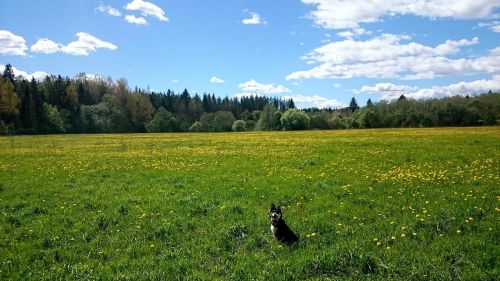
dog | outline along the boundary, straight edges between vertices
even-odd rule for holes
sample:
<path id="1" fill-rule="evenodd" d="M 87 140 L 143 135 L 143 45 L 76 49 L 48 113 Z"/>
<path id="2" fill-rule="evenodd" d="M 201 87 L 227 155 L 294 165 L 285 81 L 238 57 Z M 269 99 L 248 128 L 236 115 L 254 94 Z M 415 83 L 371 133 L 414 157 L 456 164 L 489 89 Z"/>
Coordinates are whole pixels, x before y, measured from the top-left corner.
<path id="1" fill-rule="evenodd" d="M 279 241 L 288 245 L 294 244 L 299 241 L 298 236 L 288 227 L 283 218 L 283 214 L 282 214 L 280 206 L 277 207 L 272 203 L 269 212 L 269 217 L 271 221 L 271 225 L 270 227 L 273 234 L 275 238 Z"/>

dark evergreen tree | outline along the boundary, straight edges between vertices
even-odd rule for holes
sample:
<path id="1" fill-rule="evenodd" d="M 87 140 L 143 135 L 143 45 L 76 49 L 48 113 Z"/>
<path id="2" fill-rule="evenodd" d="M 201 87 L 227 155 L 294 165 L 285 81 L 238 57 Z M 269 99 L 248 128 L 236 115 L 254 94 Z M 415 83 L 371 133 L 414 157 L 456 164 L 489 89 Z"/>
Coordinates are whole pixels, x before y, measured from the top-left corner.
<path id="1" fill-rule="evenodd" d="M 5 67 L 5 68 L 2 75 L 3 78 L 6 79 L 10 80 L 10 81 L 14 86 L 15 84 L 15 74 L 13 68 L 11 64 L 7 64 Z"/>
<path id="2" fill-rule="evenodd" d="M 357 111 L 355 110 L 359 109 L 359 107 L 357 102 L 355 98 L 353 96 L 350 102 L 349 107 L 349 108 L 351 111 L 352 112 Z"/>

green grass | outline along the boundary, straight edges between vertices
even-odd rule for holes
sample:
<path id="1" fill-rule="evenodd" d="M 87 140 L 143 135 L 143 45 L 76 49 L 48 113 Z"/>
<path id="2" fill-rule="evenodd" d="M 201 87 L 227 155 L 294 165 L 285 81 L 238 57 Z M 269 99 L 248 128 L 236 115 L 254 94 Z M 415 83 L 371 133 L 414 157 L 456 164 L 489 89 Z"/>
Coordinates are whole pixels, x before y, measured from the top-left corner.
<path id="1" fill-rule="evenodd" d="M 0 137 L 0 278 L 16 280 L 94 279 L 146 279 L 321 280 L 325 279 L 478 280 L 498 280 L 500 276 L 499 216 L 500 212 L 500 127 L 466 128 L 325 131 L 256 133 L 81 135 Z M 271 202 L 283 205 L 285 218 L 291 228 L 300 235 L 301 242 L 295 247 L 281 246 L 271 235 L 267 213 Z"/>

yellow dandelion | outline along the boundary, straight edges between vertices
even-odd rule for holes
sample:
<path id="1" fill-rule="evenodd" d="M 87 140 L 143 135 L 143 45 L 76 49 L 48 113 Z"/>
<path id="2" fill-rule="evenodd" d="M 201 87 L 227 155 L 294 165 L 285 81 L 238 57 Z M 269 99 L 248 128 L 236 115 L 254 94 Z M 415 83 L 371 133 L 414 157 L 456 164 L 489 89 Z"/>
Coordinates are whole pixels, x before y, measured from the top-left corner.
<path id="1" fill-rule="evenodd" d="M 377 242 L 376 245 L 376 246 L 380 246 L 381 244 L 381 242 Z"/>
<path id="2" fill-rule="evenodd" d="M 456 232 L 458 233 L 456 234 L 460 234 L 461 232 L 462 231 L 458 229 Z"/>
<path id="3" fill-rule="evenodd" d="M 393 236 L 392 235 L 391 240 L 395 240 L 396 238 L 397 237 Z"/>
<path id="4" fill-rule="evenodd" d="M 404 234 L 403 232 L 401 235 L 401 238 L 405 238 L 406 236 L 405 232 Z"/>
<path id="5" fill-rule="evenodd" d="M 387 245 L 386 250 L 390 250 L 390 248 L 392 247 L 388 246 Z"/>

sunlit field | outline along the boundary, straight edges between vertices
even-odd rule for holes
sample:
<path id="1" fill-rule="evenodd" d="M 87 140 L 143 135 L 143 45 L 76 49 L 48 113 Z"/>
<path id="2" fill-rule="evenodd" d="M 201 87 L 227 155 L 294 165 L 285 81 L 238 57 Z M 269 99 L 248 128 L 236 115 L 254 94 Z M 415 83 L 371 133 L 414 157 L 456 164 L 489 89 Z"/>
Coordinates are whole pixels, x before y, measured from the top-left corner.
<path id="1" fill-rule="evenodd" d="M 248 133 L 72 135 L 0 137 L 0 279 L 24 280 L 87 279 L 158 279 L 304 280 L 309 279 L 498 280 L 500 276 L 500 169 L 500 127 L 476 128 L 404 129 Z M 288 247 L 273 240 L 266 211 L 271 203 L 281 204 L 288 225 L 301 236 L 298 245 Z"/>

